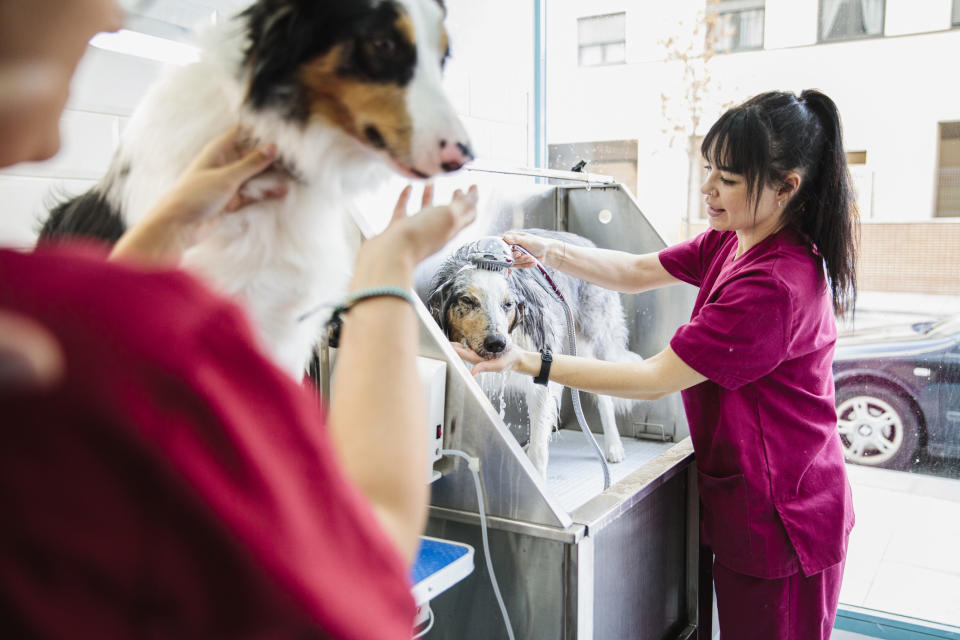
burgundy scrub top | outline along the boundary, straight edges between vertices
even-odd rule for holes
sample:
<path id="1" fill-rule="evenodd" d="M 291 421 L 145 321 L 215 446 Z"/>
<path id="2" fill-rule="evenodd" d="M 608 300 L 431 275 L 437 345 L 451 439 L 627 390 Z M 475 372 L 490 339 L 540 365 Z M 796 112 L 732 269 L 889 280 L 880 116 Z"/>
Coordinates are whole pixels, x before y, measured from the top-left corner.
<path id="1" fill-rule="evenodd" d="M 259 351 L 241 309 L 215 296 L 182 271 L 142 272 L 83 253 L 45 250 L 30 255 L 0 250 L 0 308 L 31 318 L 54 334 L 67 360 L 64 380 L 44 392 L 0 389 L 0 636 L 12 638 L 264 638 L 410 639 L 415 611 L 405 561 L 378 525 L 370 505 L 342 472 L 315 395 L 271 364 Z"/>
<path id="2" fill-rule="evenodd" d="M 836 327 L 822 259 L 809 241 L 790 229 L 771 235 L 736 259 L 737 234 L 710 230 L 690 240 L 660 251 L 660 261 L 672 276 L 700 288 L 689 323 L 680 327 L 669 344 L 679 357 L 709 380 L 682 392 L 697 462 L 702 510 L 701 535 L 720 563 L 739 573 L 764 578 L 781 578 L 801 571 L 808 577 L 840 562 L 845 557 L 847 540 L 854 518 L 835 412 L 832 364 Z"/>

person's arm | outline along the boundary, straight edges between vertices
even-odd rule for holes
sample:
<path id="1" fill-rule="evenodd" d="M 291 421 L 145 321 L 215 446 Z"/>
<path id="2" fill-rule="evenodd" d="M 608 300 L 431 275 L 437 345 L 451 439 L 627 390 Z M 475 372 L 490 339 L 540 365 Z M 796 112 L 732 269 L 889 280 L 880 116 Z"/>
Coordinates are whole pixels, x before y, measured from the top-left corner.
<path id="1" fill-rule="evenodd" d="M 662 265 L 657 253 L 637 255 L 620 251 L 580 246 L 523 232 L 508 232 L 503 238 L 505 242 L 522 246 L 544 264 L 577 278 L 605 288 L 624 293 L 637 293 L 679 283 Z M 532 267 L 534 263 L 529 256 L 514 248 L 515 266 L 522 268 Z"/>
<path id="2" fill-rule="evenodd" d="M 252 151 L 241 146 L 240 128 L 233 128 L 208 143 L 172 188 L 143 219 L 124 233 L 111 251 L 110 260 L 124 259 L 175 264 L 179 263 L 182 253 L 187 249 L 198 226 L 215 216 L 236 211 L 255 201 L 241 192 L 241 187 L 248 181 L 270 168 L 276 157 L 276 147 L 271 144 Z M 263 199 L 282 198 L 287 192 L 287 185 L 282 184 L 262 194 Z"/>
<path id="3" fill-rule="evenodd" d="M 641 400 L 655 400 L 669 394 L 705 382 L 707 378 L 693 369 L 677 356 L 672 348 L 668 347 L 655 356 L 639 362 L 617 363 L 561 354 L 555 355 L 549 373 L 549 379 L 566 386 L 604 395 Z M 453 347 L 462 358 L 474 364 L 472 374 L 493 371 L 514 370 L 527 375 L 537 376 L 541 368 L 541 354 L 514 348 L 497 359 L 483 359 L 465 346 L 452 342 Z"/>
<path id="4" fill-rule="evenodd" d="M 414 557 L 426 518 L 429 490 L 424 477 L 427 463 L 425 412 L 416 364 L 418 349 L 418 327 L 416 313 L 408 302 L 392 297 L 363 299 L 344 316 L 334 382 L 330 400 L 329 431 L 345 471 L 372 504 L 383 528 L 410 561 Z M 351 287 L 351 293 L 372 287 L 395 286 L 411 290 L 415 265 L 440 248 L 475 217 L 477 193 L 473 186 L 467 194 L 456 192 L 449 206 L 431 207 L 429 189 L 425 191 L 423 212 L 408 218 L 405 214 L 409 186 L 400 198 L 393 221 L 383 233 L 366 241 L 359 251 Z"/>

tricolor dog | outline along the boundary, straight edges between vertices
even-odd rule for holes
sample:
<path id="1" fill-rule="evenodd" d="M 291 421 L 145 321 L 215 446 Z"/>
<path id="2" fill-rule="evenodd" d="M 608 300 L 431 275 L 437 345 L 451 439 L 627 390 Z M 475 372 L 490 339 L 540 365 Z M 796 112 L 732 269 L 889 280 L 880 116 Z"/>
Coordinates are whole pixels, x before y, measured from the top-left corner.
<path id="1" fill-rule="evenodd" d="M 114 242 L 128 226 L 140 220 L 172 185 L 208 140 L 238 123 L 253 144 L 276 142 L 279 151 L 275 170 L 247 183 L 250 192 L 274 187 L 281 178 L 289 181 L 289 192 L 282 200 L 261 202 L 209 223 L 184 258 L 185 266 L 202 274 L 220 291 L 239 299 L 248 308 L 268 351 L 279 365 L 300 378 L 325 319 L 320 313 L 300 321 L 300 317 L 320 304 L 340 299 L 347 283 L 357 239 L 347 231 L 352 198 L 387 176 L 388 166 L 405 176 L 423 178 L 458 169 L 472 158 L 468 136 L 441 88 L 442 71 L 450 50 L 444 25 L 445 9 L 441 0 L 260 0 L 210 33 L 200 61 L 172 72 L 152 89 L 132 117 L 107 174 L 92 190 L 55 208 L 40 232 L 42 242 L 73 235 L 90 235 Z"/>
<path id="2" fill-rule="evenodd" d="M 434 317 L 450 341 L 461 343 L 485 358 L 497 358 L 514 343 L 525 350 L 539 351 L 548 348 L 554 353 L 568 353 L 565 313 L 560 302 L 537 269 L 484 269 L 471 262 L 472 242 L 457 249 L 437 270 L 430 282 L 428 304 Z M 574 315 L 578 355 L 620 362 L 641 359 L 626 348 L 628 335 L 622 304 L 618 294 L 548 268 L 549 276 L 559 288 Z M 480 374 L 486 376 L 506 376 L 506 390 L 508 394 L 525 396 L 529 413 L 530 435 L 527 453 L 536 469 L 545 477 L 549 456 L 548 443 L 554 428 L 558 426 L 562 386 L 552 381 L 546 386 L 534 384 L 529 376 L 508 374 Z M 624 460 L 624 450 L 616 424 L 616 413 L 628 414 L 636 402 L 596 395 L 603 430 L 605 456 L 610 463 Z M 594 246 L 588 239 L 569 233 L 526 228 L 526 232 L 582 246 Z"/>

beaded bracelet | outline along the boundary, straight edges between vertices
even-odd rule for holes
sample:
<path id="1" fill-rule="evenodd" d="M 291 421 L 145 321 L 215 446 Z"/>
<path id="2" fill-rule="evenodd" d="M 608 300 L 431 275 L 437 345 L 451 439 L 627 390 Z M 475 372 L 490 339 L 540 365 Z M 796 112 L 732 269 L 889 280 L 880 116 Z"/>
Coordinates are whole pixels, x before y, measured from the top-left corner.
<path id="1" fill-rule="evenodd" d="M 340 333 L 342 328 L 342 315 L 350 310 L 355 304 L 364 300 L 380 297 L 395 297 L 405 300 L 413 306 L 415 301 L 408 291 L 399 287 L 387 286 L 385 287 L 375 287 L 361 290 L 348 295 L 344 302 L 334 307 L 330 319 L 327 323 L 327 342 L 330 348 L 337 348 L 339 344 Z"/>

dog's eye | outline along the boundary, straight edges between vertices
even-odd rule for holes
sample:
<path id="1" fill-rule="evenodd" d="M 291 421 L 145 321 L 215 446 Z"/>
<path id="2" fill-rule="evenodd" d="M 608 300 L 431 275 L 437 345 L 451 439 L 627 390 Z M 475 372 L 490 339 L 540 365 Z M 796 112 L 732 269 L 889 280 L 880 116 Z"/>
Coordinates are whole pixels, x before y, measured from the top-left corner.
<path id="1" fill-rule="evenodd" d="M 395 55 L 398 49 L 396 41 L 392 37 L 386 36 L 374 38 L 371 42 L 371 45 L 374 51 L 378 56 L 385 57 L 391 57 Z"/>
<path id="2" fill-rule="evenodd" d="M 502 308 L 505 310 L 509 310 L 513 308 L 516 304 L 512 301 L 504 301 L 502 304 Z"/>
<path id="3" fill-rule="evenodd" d="M 472 298 L 466 297 L 462 297 L 464 298 L 460 298 L 459 303 L 463 306 L 469 308 L 477 308 L 480 306 L 478 301 Z"/>

